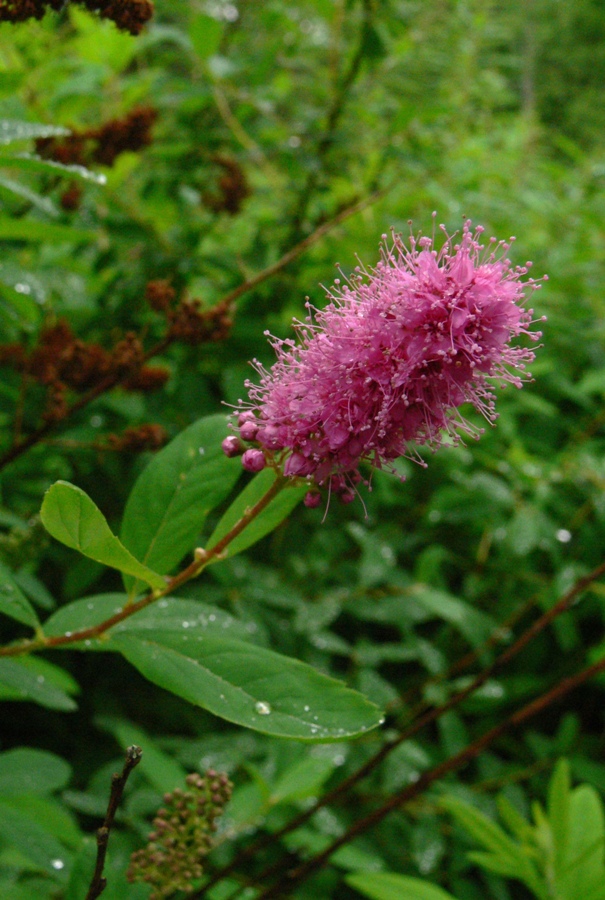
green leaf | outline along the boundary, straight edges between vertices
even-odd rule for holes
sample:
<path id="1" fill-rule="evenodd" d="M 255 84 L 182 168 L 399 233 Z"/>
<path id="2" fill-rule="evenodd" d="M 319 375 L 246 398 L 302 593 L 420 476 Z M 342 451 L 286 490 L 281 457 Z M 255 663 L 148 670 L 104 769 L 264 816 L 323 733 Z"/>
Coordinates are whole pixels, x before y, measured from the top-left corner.
<path id="1" fill-rule="evenodd" d="M 453 816 L 469 835 L 489 851 L 511 860 L 517 859 L 520 854 L 519 845 L 513 840 L 493 821 L 473 806 L 450 796 L 441 798 L 439 805 Z"/>
<path id="2" fill-rule="evenodd" d="M 5 803 L 20 812 L 26 814 L 46 831 L 67 846 L 74 848 L 79 848 L 82 836 L 71 813 L 67 811 L 61 799 L 42 794 L 33 794 L 29 793 L 3 798 Z"/>
<path id="3" fill-rule="evenodd" d="M 66 136 L 70 134 L 70 130 L 64 127 L 38 123 L 7 119 L 0 119 L 0 145 L 7 145 L 16 141 L 31 140 L 31 139 L 61 136 Z"/>
<path id="4" fill-rule="evenodd" d="M 30 793 L 41 794 L 48 794 L 65 787 L 70 778 L 71 768 L 62 758 L 49 752 L 36 749 L 23 747 L 13 749 L 0 753 L 0 796 L 4 797 Z"/>
<path id="5" fill-rule="evenodd" d="M 40 624 L 35 611 L 27 598 L 22 592 L 14 580 L 11 571 L 0 561 L 0 612 L 24 624 L 35 628 Z"/>
<path id="6" fill-rule="evenodd" d="M 66 545 L 99 562 L 141 579 L 155 589 L 163 589 L 167 583 L 163 577 L 138 561 L 121 543 L 111 531 L 104 516 L 84 491 L 67 482 L 58 481 L 46 492 L 41 509 L 41 518 L 44 525 L 51 535 Z"/>
<path id="7" fill-rule="evenodd" d="M 316 797 L 324 783 L 336 768 L 336 763 L 332 757 L 310 755 L 299 761 L 285 772 L 281 776 L 271 790 L 271 805 L 281 802 L 294 802 L 304 800 L 310 797 Z"/>
<path id="8" fill-rule="evenodd" d="M 317 672 L 309 666 L 266 649 L 240 641 L 204 635 L 176 634 L 160 631 L 141 637 L 125 633 L 112 635 L 108 648 L 118 650 L 149 680 L 222 718 L 267 734 L 318 742 L 341 740 L 364 732 L 381 724 L 381 712 L 361 695 L 347 688 L 341 683 Z"/>
<path id="9" fill-rule="evenodd" d="M 226 547 L 222 558 L 231 557 L 251 546 L 273 530 L 282 522 L 303 498 L 308 489 L 306 485 L 293 482 L 285 487 L 257 517 Z M 265 469 L 257 475 L 237 497 L 222 517 L 213 533 L 207 542 L 207 549 L 211 549 L 226 535 L 241 518 L 246 509 L 257 503 L 270 488 L 277 475 L 270 469 Z"/>
<path id="10" fill-rule="evenodd" d="M 65 866 L 66 852 L 62 844 L 35 820 L 22 811 L 13 807 L 10 803 L 0 800 L 0 837 L 3 841 L 16 848 L 31 862 L 55 877 L 62 872 Z"/>
<path id="11" fill-rule="evenodd" d="M 418 584 L 411 590 L 410 596 L 429 613 L 445 620 L 462 633 L 473 647 L 481 647 L 494 631 L 496 627 L 496 623 L 491 617 L 461 600 L 445 592 L 426 585 Z"/>
<path id="12" fill-rule="evenodd" d="M 368 873 L 357 873 L 346 876 L 345 880 L 347 884 L 372 900 L 456 900 L 453 896 L 441 888 L 421 879 L 392 873 L 366 872 Z"/>
<path id="13" fill-rule="evenodd" d="M 25 185 L 3 175 L 0 175 L 0 188 L 27 201 L 44 213 L 53 217 L 57 217 L 59 213 L 58 209 L 51 200 L 38 194 Z"/>
<path id="14" fill-rule="evenodd" d="M 32 219 L 17 219 L 6 217 L 0 217 L 0 239 L 8 241 L 22 241 L 32 243 L 65 243 L 78 244 L 95 241 L 98 237 L 98 233 L 94 231 L 79 229 L 66 225 L 43 222 Z"/>
<path id="15" fill-rule="evenodd" d="M 63 711 L 70 711 L 76 709 L 76 704 L 62 688 L 58 687 L 29 664 L 29 660 L 2 658 L 0 662 L 0 699 L 21 700 L 30 700 L 48 708 Z"/>
<path id="16" fill-rule="evenodd" d="M 569 808 L 571 789 L 571 784 L 568 760 L 560 759 L 556 766 L 550 781 L 548 792 L 548 817 L 554 843 L 556 870 L 561 871 L 567 855 L 569 822 Z"/>
<path id="17" fill-rule="evenodd" d="M 136 633 L 143 636 L 148 632 L 162 631 L 180 633 L 187 629 L 189 633 L 207 632 L 223 635 L 228 631 L 229 636 L 244 639 L 248 638 L 248 626 L 217 607 L 198 601 L 168 597 L 162 599 L 112 627 L 111 633 L 116 634 L 121 632 Z M 125 593 L 112 593 L 87 597 L 62 607 L 44 623 L 44 633 L 49 636 L 60 635 L 100 624 L 121 610 L 129 599 Z M 97 649 L 106 649 L 105 640 L 89 641 L 87 645 Z M 69 644 L 70 649 L 82 647 L 81 643 Z"/>
<path id="18" fill-rule="evenodd" d="M 218 52 L 224 28 L 224 23 L 208 15 L 200 13 L 192 16 L 191 22 L 189 28 L 189 35 L 195 52 L 199 59 L 204 60 Z"/>
<path id="19" fill-rule="evenodd" d="M 228 432 L 226 416 L 214 415 L 199 420 L 190 426 L 154 457 L 139 477 L 127 501 L 120 537 L 125 546 L 140 560 L 162 574 L 169 573 L 185 554 L 193 550 L 208 513 L 227 497 L 242 472 L 241 461 L 227 458 L 220 447 Z M 132 586 L 132 579 L 126 579 L 128 588 Z"/>
<path id="20" fill-rule="evenodd" d="M 108 182 L 105 174 L 95 172 L 79 164 L 66 164 L 49 159 L 45 159 L 34 154 L 23 153 L 9 156 L 0 156 L 0 166 L 14 168 L 29 171 L 42 171 L 65 176 L 71 178 L 77 178 L 100 185 L 104 185 Z"/>

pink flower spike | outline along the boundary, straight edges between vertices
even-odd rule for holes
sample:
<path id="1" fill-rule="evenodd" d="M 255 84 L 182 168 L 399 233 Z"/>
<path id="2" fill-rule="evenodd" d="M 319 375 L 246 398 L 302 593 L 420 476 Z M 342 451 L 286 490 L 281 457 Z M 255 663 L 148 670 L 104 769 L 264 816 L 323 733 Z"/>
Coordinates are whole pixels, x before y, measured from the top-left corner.
<path id="1" fill-rule="evenodd" d="M 242 465 L 245 470 L 253 473 L 257 473 L 263 470 L 266 466 L 266 461 L 263 451 L 258 449 L 247 449 L 242 456 Z"/>
<path id="2" fill-rule="evenodd" d="M 269 371 L 255 361 L 259 384 L 247 383 L 250 401 L 238 409 L 241 436 L 255 431 L 253 440 L 265 451 L 267 460 L 291 477 L 307 477 L 349 499 L 354 495 L 353 485 L 360 480 L 359 465 L 365 461 L 376 467 L 391 469 L 393 460 L 402 456 L 421 461 L 414 445 L 440 446 L 445 435 L 455 445 L 465 436 L 478 437 L 482 430 L 462 416 L 460 407 L 469 403 L 491 424 L 497 419 L 493 386 L 507 383 L 520 387 L 530 378 L 526 366 L 534 360 L 534 351 L 511 343 L 520 336 L 536 342 L 541 335 L 532 329 L 533 311 L 524 307 L 526 296 L 541 285 L 527 276 L 529 265 L 514 268 L 507 257 L 511 242 L 481 241 L 482 228 L 472 231 L 468 220 L 459 235 L 449 236 L 442 225 L 443 243 L 437 250 L 433 238 L 411 236 L 407 247 L 399 234 L 383 242 L 380 260 L 372 271 L 359 267 L 349 280 L 337 279 L 327 294 L 329 302 L 323 310 L 311 310 L 307 322 L 294 324 L 297 340 L 271 340 L 278 359 Z"/>

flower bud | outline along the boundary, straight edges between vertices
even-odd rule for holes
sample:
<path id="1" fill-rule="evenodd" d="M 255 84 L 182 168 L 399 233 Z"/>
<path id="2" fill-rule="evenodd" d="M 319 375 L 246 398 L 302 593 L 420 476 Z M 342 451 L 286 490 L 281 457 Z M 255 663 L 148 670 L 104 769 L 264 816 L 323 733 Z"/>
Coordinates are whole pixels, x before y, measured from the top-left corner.
<path id="1" fill-rule="evenodd" d="M 236 457 L 242 454 L 244 448 L 240 439 L 234 435 L 230 435 L 224 439 L 221 445 L 224 454 L 230 458 Z"/>
<path id="2" fill-rule="evenodd" d="M 263 452 L 258 449 L 247 449 L 242 456 L 242 465 L 244 469 L 250 472 L 255 473 L 259 472 L 266 467 L 266 461 Z"/>

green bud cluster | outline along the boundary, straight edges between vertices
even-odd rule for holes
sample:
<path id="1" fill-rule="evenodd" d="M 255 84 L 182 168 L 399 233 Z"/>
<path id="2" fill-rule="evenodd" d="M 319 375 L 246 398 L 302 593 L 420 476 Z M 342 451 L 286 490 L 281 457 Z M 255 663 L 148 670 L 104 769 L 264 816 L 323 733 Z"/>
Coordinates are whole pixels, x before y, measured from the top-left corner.
<path id="1" fill-rule="evenodd" d="M 127 876 L 129 882 L 142 881 L 154 888 L 148 900 L 163 900 L 177 890 L 187 893 L 194 890 L 194 882 L 203 875 L 203 859 L 212 848 L 218 821 L 231 795 L 232 785 L 226 774 L 208 770 L 205 775 L 191 774 L 186 778 L 187 790 L 177 789 L 164 795 L 164 806 L 159 809 L 153 821 L 153 828 L 146 846 L 132 854 Z"/>

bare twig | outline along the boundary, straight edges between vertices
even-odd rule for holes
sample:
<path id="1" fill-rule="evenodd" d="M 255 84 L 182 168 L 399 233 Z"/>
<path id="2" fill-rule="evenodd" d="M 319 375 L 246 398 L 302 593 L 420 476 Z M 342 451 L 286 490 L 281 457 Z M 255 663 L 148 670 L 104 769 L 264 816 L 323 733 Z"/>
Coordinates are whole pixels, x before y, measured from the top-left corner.
<path id="1" fill-rule="evenodd" d="M 112 777 L 110 797 L 103 825 L 96 832 L 97 848 L 97 854 L 95 867 L 91 882 L 85 900 L 96 900 L 102 893 L 106 887 L 107 881 L 103 874 L 110 832 L 113 825 L 116 813 L 127 781 L 130 774 L 140 761 L 142 756 L 142 751 L 140 747 L 133 745 L 127 748 L 125 761 L 121 774 L 115 773 Z"/>

